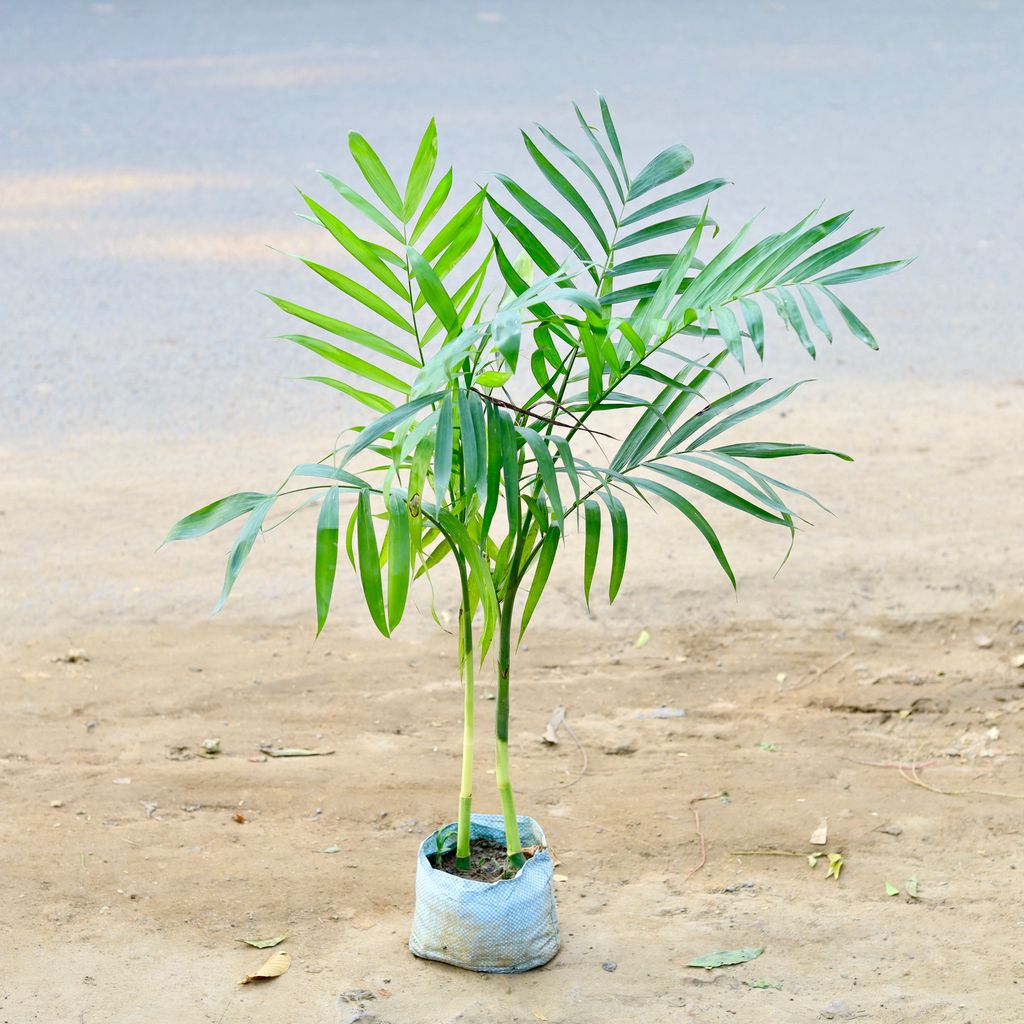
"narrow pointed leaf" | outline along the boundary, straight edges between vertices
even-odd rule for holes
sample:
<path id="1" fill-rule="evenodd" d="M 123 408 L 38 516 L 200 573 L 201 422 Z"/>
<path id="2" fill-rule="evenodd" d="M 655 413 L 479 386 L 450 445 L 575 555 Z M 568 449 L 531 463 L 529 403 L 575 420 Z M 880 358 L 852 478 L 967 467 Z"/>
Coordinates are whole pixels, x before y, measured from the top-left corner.
<path id="1" fill-rule="evenodd" d="M 425 131 L 413 160 L 405 191 L 402 219 L 406 223 L 413 217 L 424 195 L 435 166 L 438 146 L 436 124 L 432 117 Z"/>
<path id="2" fill-rule="evenodd" d="M 434 481 L 435 499 L 439 509 L 445 504 L 452 470 L 453 436 L 453 413 L 451 392 L 445 394 L 440 409 L 435 438 L 434 459 Z"/>
<path id="3" fill-rule="evenodd" d="M 453 181 L 453 172 L 451 167 L 435 186 L 418 219 L 410 236 L 409 241 L 414 244 L 442 207 L 451 189 Z"/>
<path id="4" fill-rule="evenodd" d="M 283 311 L 332 333 L 408 365 L 419 366 L 419 360 L 395 344 L 368 331 L 289 301 L 268 294 L 268 297 Z"/>
<path id="5" fill-rule="evenodd" d="M 445 396 L 439 392 L 415 398 L 385 414 L 363 429 L 356 440 L 347 449 L 344 460 L 346 464 L 381 437 L 409 419 L 423 408 L 440 400 Z"/>
<path id="6" fill-rule="evenodd" d="M 630 186 L 627 198 L 632 201 L 649 191 L 683 174 L 692 167 L 694 159 L 692 152 L 685 145 L 677 144 L 666 149 L 653 158 L 637 175 Z"/>
<path id="7" fill-rule="evenodd" d="M 285 335 L 280 339 L 291 341 L 311 351 L 325 359 L 370 381 L 403 394 L 408 394 L 411 388 L 405 382 L 370 363 L 320 339 L 304 335 Z"/>
<path id="8" fill-rule="evenodd" d="M 389 524 L 388 539 L 388 568 L 387 619 L 390 632 L 394 632 L 402 617 L 405 608 L 408 593 L 410 572 L 410 527 L 407 503 L 393 490 L 388 499 Z"/>
<path id="9" fill-rule="evenodd" d="M 441 321 L 449 334 L 456 333 L 460 328 L 458 313 L 448 293 L 427 260 L 411 247 L 407 247 L 407 254 L 410 267 L 428 304 Z"/>
<path id="10" fill-rule="evenodd" d="M 162 543 L 166 544 L 175 541 L 200 537 L 215 530 L 238 517 L 251 511 L 272 496 L 265 493 L 255 492 L 240 492 L 217 500 L 184 517 L 173 526 Z"/>
<path id="11" fill-rule="evenodd" d="M 601 520 L 600 505 L 594 499 L 587 499 L 584 503 L 585 531 L 584 576 L 584 586 L 585 598 L 588 608 L 590 604 L 590 594 L 596 567 L 600 544 Z"/>
<path id="12" fill-rule="evenodd" d="M 380 567 L 380 557 L 375 532 L 368 491 L 364 490 L 359 493 L 357 504 L 356 533 L 358 556 L 358 567 L 364 599 L 374 624 L 385 637 L 390 636 L 386 619 Z"/>
<path id="13" fill-rule="evenodd" d="M 266 497 L 252 509 L 237 538 L 229 555 L 221 594 L 214 609 L 214 614 L 223 607 L 261 529 L 265 518 L 276 498 L 275 494 Z"/>
<path id="14" fill-rule="evenodd" d="M 398 218 L 403 218 L 403 204 L 395 185 L 379 157 L 363 136 L 356 132 L 350 132 L 348 137 L 350 151 L 367 182 L 388 209 Z"/>
<path id="15" fill-rule="evenodd" d="M 405 243 L 402 234 L 386 215 L 352 188 L 333 175 L 320 171 L 320 175 L 345 199 L 354 207 L 375 223 L 398 242 Z"/>
<path id="16" fill-rule="evenodd" d="M 558 546 L 561 530 L 553 524 L 545 533 L 537 558 L 537 563 L 522 614 L 518 640 L 521 642 L 548 581 Z"/>
<path id="17" fill-rule="evenodd" d="M 322 632 L 328 616 L 336 573 L 339 535 L 339 491 L 337 487 L 330 487 L 322 503 L 318 519 L 316 538 L 315 571 L 315 587 L 317 618 L 317 637 Z"/>
<path id="18" fill-rule="evenodd" d="M 700 198 L 728 184 L 726 179 L 717 178 L 702 183 L 689 189 L 668 195 L 649 204 L 625 217 L 620 223 L 620 228 L 648 219 L 657 214 Z"/>

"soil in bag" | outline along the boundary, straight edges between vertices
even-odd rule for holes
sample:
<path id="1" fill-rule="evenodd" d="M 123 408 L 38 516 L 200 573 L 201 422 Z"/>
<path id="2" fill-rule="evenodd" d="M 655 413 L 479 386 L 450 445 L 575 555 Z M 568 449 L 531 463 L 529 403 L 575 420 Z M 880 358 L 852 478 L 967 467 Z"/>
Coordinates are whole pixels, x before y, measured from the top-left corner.
<path id="1" fill-rule="evenodd" d="M 436 853 L 427 857 L 434 868 L 459 877 L 490 883 L 514 876 L 515 872 L 508 868 L 507 850 L 504 844 L 485 839 L 471 840 L 470 851 L 471 867 L 467 870 L 459 870 L 456 866 L 456 853 L 454 848 L 442 854 L 439 862 Z M 523 850 L 528 859 L 533 850 Z"/>

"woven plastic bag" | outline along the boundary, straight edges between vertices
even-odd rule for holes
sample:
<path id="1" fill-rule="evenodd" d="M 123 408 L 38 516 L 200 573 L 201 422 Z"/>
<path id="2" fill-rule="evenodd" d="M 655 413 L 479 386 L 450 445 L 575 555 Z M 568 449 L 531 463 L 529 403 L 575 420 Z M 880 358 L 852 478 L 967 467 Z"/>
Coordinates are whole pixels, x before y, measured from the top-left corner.
<path id="1" fill-rule="evenodd" d="M 559 950 L 560 942 L 553 887 L 553 864 L 542 829 L 531 817 L 518 817 L 522 845 L 545 847 L 530 857 L 514 878 L 489 883 L 463 878 L 434 868 L 427 857 L 436 853 L 437 831 L 427 838 L 419 848 L 416 881 L 416 905 L 409 946 L 414 955 L 481 972 L 509 973 L 526 971 L 549 962 Z M 505 844 L 504 820 L 498 815 L 472 814 L 470 830 L 471 839 L 486 839 Z"/>

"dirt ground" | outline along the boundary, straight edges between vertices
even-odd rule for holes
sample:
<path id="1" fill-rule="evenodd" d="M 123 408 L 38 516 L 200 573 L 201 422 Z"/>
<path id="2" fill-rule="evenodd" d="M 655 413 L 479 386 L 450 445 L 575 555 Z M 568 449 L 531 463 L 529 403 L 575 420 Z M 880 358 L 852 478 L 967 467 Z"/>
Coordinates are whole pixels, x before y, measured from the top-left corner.
<path id="1" fill-rule="evenodd" d="M 993 1024 L 1023 1020 L 1021 930 L 1024 638 L 1020 543 L 1024 508 L 1022 385 L 999 386 L 823 389 L 777 421 L 779 440 L 808 440 L 852 450 L 856 464 L 816 461 L 789 472 L 837 512 L 801 537 L 791 563 L 773 580 L 786 538 L 716 514 L 742 582 L 734 600 L 695 534 L 669 515 L 637 521 L 625 588 L 615 608 L 582 605 L 578 553 L 564 561 L 515 666 L 512 747 L 520 811 L 539 818 L 561 863 L 556 887 L 564 948 L 550 965 L 522 976 L 479 976 L 412 958 L 407 949 L 417 843 L 456 811 L 461 700 L 451 640 L 421 608 L 391 643 L 372 633 L 350 577 L 340 582 L 337 619 L 312 643 L 310 516 L 260 543 L 225 613 L 210 621 L 228 537 L 155 551 L 165 527 L 179 515 L 229 490 L 278 480 L 281 468 L 307 458 L 324 438 L 246 438 L 233 450 L 159 439 L 72 438 L 58 449 L 8 444 L 1 450 L 0 575 L 5 621 L 0 647 L 3 884 L 0 888 L 0 1023 L 197 1024 L 572 1022 L 872 1021 Z M 293 967 L 274 982 L 238 986 L 267 955 L 237 940 L 285 933 Z M 481 673 L 477 809 L 497 810 L 487 729 L 492 685 Z M 691 958 L 725 948 L 764 946 L 754 962 L 709 972 L 685 966 Z M 539 741 L 554 706 L 563 705 L 584 754 L 564 731 L 558 747 Z M 334 751 L 322 757 L 264 759 L 261 744 Z M 838 881 L 805 859 L 814 850 L 843 855 Z M 823 818 L 829 823 L 825 845 L 808 844 Z M 203 742 L 217 737 L 221 754 L 203 758 Z M 683 717 L 651 717 L 661 706 L 686 710 Z"/>

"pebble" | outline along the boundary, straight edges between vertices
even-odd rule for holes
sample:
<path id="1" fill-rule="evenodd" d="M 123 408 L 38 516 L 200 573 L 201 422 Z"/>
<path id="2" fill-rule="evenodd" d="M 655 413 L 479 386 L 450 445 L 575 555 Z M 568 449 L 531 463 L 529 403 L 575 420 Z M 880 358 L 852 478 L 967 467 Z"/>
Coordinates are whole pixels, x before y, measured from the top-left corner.
<path id="1" fill-rule="evenodd" d="M 607 961 L 602 964 L 602 969 L 607 972 L 610 973 L 614 972 L 617 968 L 617 963 L 612 961 Z"/>
<path id="2" fill-rule="evenodd" d="M 976 646 L 982 649 L 988 649 L 993 646 L 993 642 L 992 638 L 986 635 L 979 635 L 975 637 L 975 642 Z"/>

